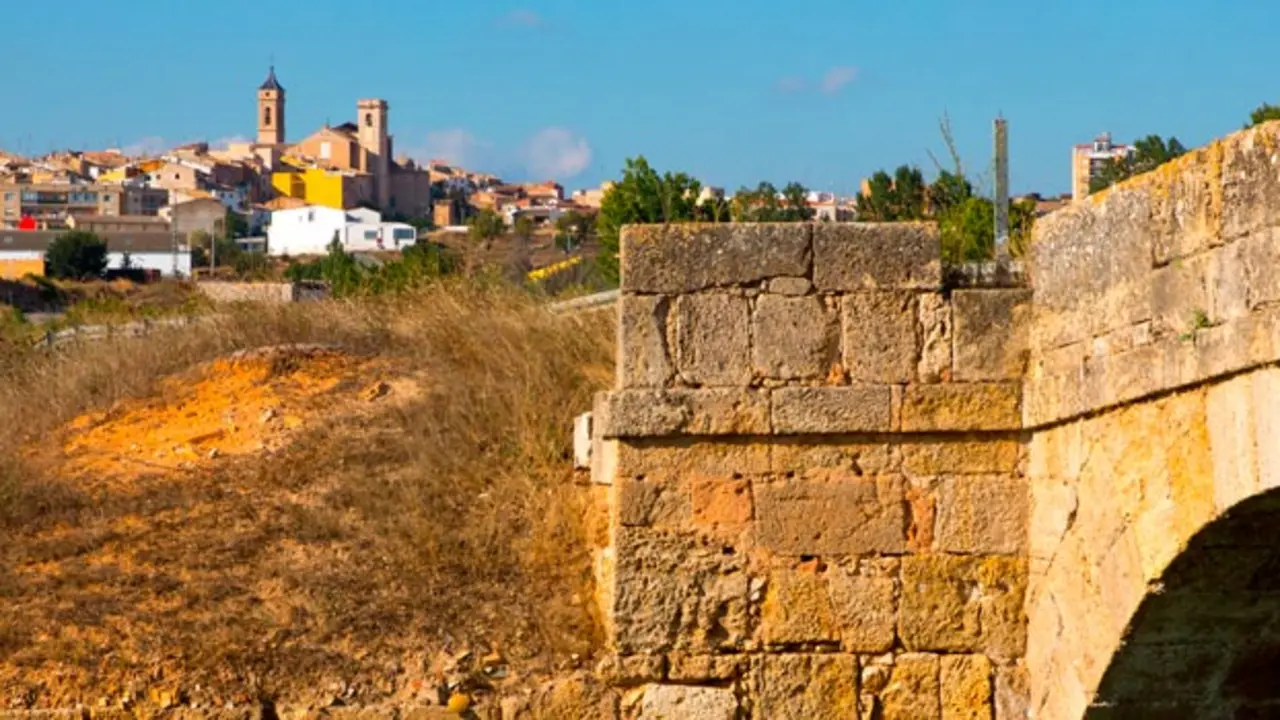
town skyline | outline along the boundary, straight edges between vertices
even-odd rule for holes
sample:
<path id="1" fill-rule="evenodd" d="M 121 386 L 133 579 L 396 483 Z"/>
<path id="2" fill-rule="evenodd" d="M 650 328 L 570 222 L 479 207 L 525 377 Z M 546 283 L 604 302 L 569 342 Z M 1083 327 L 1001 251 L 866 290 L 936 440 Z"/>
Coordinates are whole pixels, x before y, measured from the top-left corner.
<path id="1" fill-rule="evenodd" d="M 51 58 L 42 70 L 43 82 L 27 91 L 28 112 L 0 126 L 0 148 L 24 154 L 109 147 L 158 151 L 195 140 L 219 144 L 254 137 L 253 109 L 242 93 L 274 64 L 290 91 L 290 124 L 302 129 L 347 122 L 355 97 L 382 97 L 392 105 L 397 152 L 422 160 L 441 158 L 472 169 L 520 180 L 556 179 L 572 187 L 590 187 L 618 175 L 626 158 L 644 154 L 659 169 L 682 170 L 728 190 L 766 180 L 855 194 L 862 177 L 906 162 L 933 171 L 928 151 L 947 161 L 937 121 L 946 112 L 965 163 L 978 174 L 990 161 L 990 120 L 999 113 L 1009 119 L 1013 192 L 1061 193 L 1070 190 L 1069 148 L 1107 130 L 1122 143 L 1150 133 L 1175 134 L 1192 147 L 1237 127 L 1250 108 L 1274 98 L 1265 73 L 1268 18 L 1280 22 L 1280 8 L 1257 2 L 1245 26 L 1180 0 L 1151 15 L 1147 1 L 1117 9 L 1093 0 L 1030 15 L 1001 0 L 978 13 L 940 7 L 926 16 L 900 7 L 847 8 L 840 3 L 812 2 L 801 15 L 771 12 L 751 1 L 732 13 L 661 2 L 639 9 L 575 7 L 566 2 L 533 2 L 486 7 L 423 7 L 407 2 L 384 2 L 375 16 L 344 15 L 336 3 L 282 3 L 254 13 L 263 24 L 290 23 L 295 30 L 233 55 L 181 52 L 183 41 L 162 31 L 168 23 L 199 20 L 199 28 L 235 23 L 252 5 L 236 0 L 192 14 L 152 0 L 141 0 L 124 9 L 84 4 L 65 41 L 75 43 L 81 33 L 134 29 L 148 33 L 158 62 L 140 82 L 108 84 L 109 68 Z M 345 53 L 305 40 L 338 20 L 353 37 L 385 30 L 391 17 L 398 41 Z M 16 9 L 15 27 L 36 27 L 53 19 L 36 4 Z M 24 34 L 15 40 L 20 55 L 36 39 Z M 98 109 L 91 113 L 68 112 L 74 102 Z M 1116 26 L 1142 28 L 1142 32 L 1112 33 Z M 936 46 L 950 36 L 952 50 Z"/>

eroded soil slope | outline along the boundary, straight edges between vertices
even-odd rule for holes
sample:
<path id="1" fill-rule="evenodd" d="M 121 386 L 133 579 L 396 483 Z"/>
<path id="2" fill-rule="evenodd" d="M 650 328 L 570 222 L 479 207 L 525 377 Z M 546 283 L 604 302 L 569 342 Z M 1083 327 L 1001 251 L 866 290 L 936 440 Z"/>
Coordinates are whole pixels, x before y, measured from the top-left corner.
<path id="1" fill-rule="evenodd" d="M 551 344 L 559 326 L 523 327 L 508 317 L 503 326 L 514 335 L 494 344 L 383 341 L 377 353 L 319 346 L 289 346 L 232 354 L 166 378 L 150 393 L 75 417 L 21 447 L 22 467 L 49 500 L 39 513 L 8 529 L 0 562 L 0 707 L 222 707 L 266 703 L 294 707 L 442 704 L 461 692 L 478 703 L 590 661 L 599 637 L 590 603 L 587 502 L 566 461 L 569 419 L 608 378 L 608 328 L 598 327 L 599 344 L 573 327 L 580 340 Z M 548 357 L 528 359 L 543 345 Z"/>

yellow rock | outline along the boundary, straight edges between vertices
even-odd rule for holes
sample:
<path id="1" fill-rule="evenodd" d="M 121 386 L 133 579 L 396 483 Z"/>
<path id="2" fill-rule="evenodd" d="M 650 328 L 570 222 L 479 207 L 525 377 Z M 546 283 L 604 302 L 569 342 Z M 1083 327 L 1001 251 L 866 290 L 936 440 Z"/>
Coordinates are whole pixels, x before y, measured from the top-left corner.
<path id="1" fill-rule="evenodd" d="M 454 692 L 449 698 L 447 704 L 447 708 L 450 712 L 461 713 L 469 709 L 472 703 L 471 698 L 467 694 Z"/>

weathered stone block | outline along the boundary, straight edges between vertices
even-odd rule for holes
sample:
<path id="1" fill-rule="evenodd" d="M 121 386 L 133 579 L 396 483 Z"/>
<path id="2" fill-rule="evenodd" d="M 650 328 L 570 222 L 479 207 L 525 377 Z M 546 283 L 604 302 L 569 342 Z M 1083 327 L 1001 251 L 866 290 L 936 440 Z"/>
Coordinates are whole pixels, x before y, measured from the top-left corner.
<path id="1" fill-rule="evenodd" d="M 895 660 L 888 683 L 881 695 L 883 706 L 882 720 L 936 720 L 941 717 L 939 678 L 939 661 L 936 655 L 908 653 L 898 656 Z"/>
<path id="2" fill-rule="evenodd" d="M 767 287 L 769 293 L 787 296 L 803 296 L 809 294 L 813 288 L 811 280 L 805 277 L 775 277 L 768 281 Z"/>
<path id="3" fill-rule="evenodd" d="M 614 504 L 618 523 L 627 526 L 679 527 L 688 523 L 691 513 L 689 495 L 681 484 L 670 478 L 621 476 L 614 483 Z"/>
<path id="4" fill-rule="evenodd" d="M 1208 276 L 1209 258 L 1204 255 L 1183 259 L 1152 272 L 1150 284 L 1152 288 L 1151 300 L 1153 329 L 1157 334 L 1178 335 L 1191 332 L 1213 320 L 1209 315 L 1211 308 L 1211 300 L 1208 289 Z"/>
<path id="5" fill-rule="evenodd" d="M 761 609 L 761 630 L 764 643 L 771 647 L 807 644 L 839 643 L 840 631 L 824 573 L 813 567 L 774 571 L 770 577 Z"/>
<path id="6" fill-rule="evenodd" d="M 669 309 L 669 300 L 661 296 L 646 296 L 622 295 L 618 301 L 617 380 L 619 388 L 636 387 L 662 387 L 670 382 L 674 374 L 674 367 L 668 351 L 667 324 Z"/>
<path id="7" fill-rule="evenodd" d="M 932 223 L 853 223 L 819 224 L 814 227 L 814 284 L 819 291 L 847 291 L 867 289 L 938 289 L 941 285 L 940 244 L 936 225 Z"/>
<path id="8" fill-rule="evenodd" d="M 732 530 L 743 528 L 751 519 L 753 512 L 752 498 L 749 481 L 742 478 L 719 476 L 693 475 L 689 480 L 692 509 L 692 520 L 695 525 L 708 528 L 722 528 Z"/>
<path id="9" fill-rule="evenodd" d="M 1250 309 L 1256 308 L 1260 305 L 1280 301 L 1280 274 L 1274 270 L 1280 266 L 1280 228 L 1270 228 L 1265 230 L 1260 230 L 1238 241 L 1241 262 L 1244 266 L 1245 284 Z"/>
<path id="10" fill-rule="evenodd" d="M 1002 289 L 998 290 L 955 290 L 951 296 L 955 327 L 954 379 L 958 381 L 1013 380 L 1021 378 L 1026 368 L 1027 344 L 1031 290 Z"/>
<path id="11" fill-rule="evenodd" d="M 1030 682 L 1025 666 L 1019 665 L 996 667 L 994 683 L 994 701 L 995 713 L 994 720 L 1028 720 L 1029 713 Z"/>
<path id="12" fill-rule="evenodd" d="M 949 655 L 940 657 L 941 720 L 991 720 L 993 713 L 992 690 L 992 666 L 987 657 L 980 655 Z"/>
<path id="13" fill-rule="evenodd" d="M 828 569 L 825 575 L 830 594 L 833 612 L 840 634 L 842 648 L 847 652 L 868 653 L 882 653 L 891 649 L 896 635 L 898 559 L 894 558 L 844 561 Z"/>
<path id="14" fill-rule="evenodd" d="M 835 360 L 838 346 L 836 316 L 818 296 L 788 297 L 766 294 L 757 299 L 753 319 L 752 351 L 755 372 L 762 376 L 775 379 L 809 379 L 826 376 Z"/>
<path id="15" fill-rule="evenodd" d="M 752 624 L 748 606 L 749 582 L 741 555 L 724 555 L 719 544 L 706 545 L 695 539 L 647 529 L 621 527 L 615 529 L 615 564 L 611 614 L 616 651 L 625 654 L 662 653 L 674 650 L 702 653 L 741 650 L 752 634 Z"/>
<path id="16" fill-rule="evenodd" d="M 770 471 L 776 474 L 810 475 L 835 470 L 864 475 L 880 475 L 897 472 L 901 464 L 899 454 L 895 447 L 886 443 L 827 436 L 782 439 L 771 445 Z"/>
<path id="17" fill-rule="evenodd" d="M 951 380 L 952 376 L 953 312 L 951 303 L 939 293 L 922 293 L 917 296 L 918 322 L 921 340 L 920 360 L 917 370 L 918 379 L 922 382 L 931 383 Z"/>
<path id="18" fill-rule="evenodd" d="M 984 653 L 995 659 L 1011 660 L 1021 656 L 1025 647 L 1026 625 L 1023 604 L 1027 580 L 1026 560 L 1021 558 L 1000 556 L 982 557 L 930 554 L 903 557 L 902 562 L 902 592 L 899 615 L 899 636 L 907 650 L 920 651 Z"/>
<path id="19" fill-rule="evenodd" d="M 837 654 L 781 654 L 762 657 L 758 682 L 758 692 L 753 717 L 762 720 L 832 720 L 856 717 L 858 710 L 857 683 L 857 659 L 851 655 Z"/>
<path id="20" fill-rule="evenodd" d="M 1222 229 L 1223 239 L 1229 241 L 1247 234 L 1276 226 L 1280 220 L 1280 211 L 1273 199 L 1280 196 L 1280 124 L 1267 123 L 1219 141 L 1223 145 L 1220 171 L 1223 188 Z"/>
<path id="21" fill-rule="evenodd" d="M 637 438 L 679 435 L 744 435 L 769 433 L 769 403 L 766 393 L 752 390 L 722 388 L 695 390 L 621 390 L 609 394 L 606 399 L 607 411 L 599 431 L 604 438 Z"/>
<path id="22" fill-rule="evenodd" d="M 1208 146 L 1191 151 L 1171 165 L 1160 169 L 1159 173 L 1148 181 L 1148 192 L 1153 193 L 1153 220 L 1157 231 L 1154 237 L 1153 256 L 1155 264 L 1162 265 L 1222 243 L 1223 180 L 1222 175 L 1223 148 L 1221 143 L 1213 143 Z"/>
<path id="23" fill-rule="evenodd" d="M 683 653 L 672 653 L 669 657 L 667 676 L 672 682 L 702 682 L 731 680 L 738 677 L 747 663 L 746 656 L 740 655 L 694 655 Z"/>
<path id="24" fill-rule="evenodd" d="M 984 431 L 1015 430 L 1021 428 L 1021 386 L 1016 383 L 947 383 L 935 385 L 911 385 L 906 387 L 903 397 L 901 416 L 901 429 L 906 432 L 937 431 Z"/>
<path id="25" fill-rule="evenodd" d="M 917 365 L 920 361 L 915 295 L 907 292 L 891 291 L 864 291 L 848 294 L 842 300 L 842 338 L 844 366 L 854 381 L 881 383 L 904 383 L 915 379 Z"/>
<path id="26" fill-rule="evenodd" d="M 1005 473 L 1013 472 L 1018 466 L 1021 450 L 1020 442 L 1012 439 L 971 439 L 963 438 L 927 439 L 902 443 L 900 447 L 903 470 L 910 475 L 923 476 Z"/>
<path id="27" fill-rule="evenodd" d="M 744 297 L 723 293 L 708 293 L 680 296 L 676 303 L 677 326 L 676 339 L 677 367 L 683 379 L 692 384 L 706 386 L 744 386 L 749 384 L 752 378 L 750 358 L 750 313 L 748 300 Z"/>
<path id="28" fill-rule="evenodd" d="M 757 283 L 768 278 L 780 276 L 808 276 L 811 256 L 811 225 L 799 223 L 757 224 L 682 224 L 627 226 L 622 229 L 620 240 L 621 290 L 625 292 L 680 294 L 718 287 Z"/>
<path id="29" fill-rule="evenodd" d="M 667 685 L 651 685 L 644 688 L 639 703 L 638 720 L 733 720 L 737 717 L 738 705 L 733 689 L 701 686 Z"/>
<path id="30" fill-rule="evenodd" d="M 650 439 L 640 439 L 618 442 L 617 473 L 630 475 L 667 474 L 678 477 L 685 474 L 698 473 L 713 475 L 752 475 L 770 472 L 770 446 L 750 438 L 719 438 L 665 437 Z"/>
<path id="31" fill-rule="evenodd" d="M 756 540 L 762 546 L 777 553 L 789 555 L 853 555 L 869 553 L 901 553 L 905 547 L 905 521 L 903 505 L 903 482 L 897 477 L 863 478 L 850 474 L 840 480 L 826 481 L 792 480 L 758 484 L 756 488 Z"/>
<path id="32" fill-rule="evenodd" d="M 846 387 L 788 387 L 775 389 L 772 398 L 772 426 L 776 434 L 819 434 L 873 432 L 885 432 L 890 430 L 892 393 L 888 386 L 850 386 Z"/>
<path id="33" fill-rule="evenodd" d="M 1026 479 L 1005 475 L 947 476 L 938 485 L 937 518 L 935 534 L 935 549 L 944 552 L 975 554 L 1012 554 L 1026 552 L 1029 491 Z"/>
<path id="34" fill-rule="evenodd" d="M 596 673 L 598 677 L 611 685 L 620 686 L 633 686 L 662 681 L 664 677 L 667 663 L 664 655 L 624 655 L 608 654 L 597 664 Z"/>

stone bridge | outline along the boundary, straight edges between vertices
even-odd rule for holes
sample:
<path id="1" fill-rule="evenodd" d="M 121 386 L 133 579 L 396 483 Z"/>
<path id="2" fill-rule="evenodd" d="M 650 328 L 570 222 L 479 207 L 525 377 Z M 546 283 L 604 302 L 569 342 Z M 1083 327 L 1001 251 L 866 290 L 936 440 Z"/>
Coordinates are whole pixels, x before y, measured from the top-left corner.
<path id="1" fill-rule="evenodd" d="M 942 267 L 935 228 L 921 224 L 700 225 L 628 227 L 623 236 L 617 383 L 596 406 L 591 474 L 609 498 L 610 533 L 596 566 L 610 645 L 609 680 L 624 691 L 626 717 L 707 719 L 1234 718 L 1280 718 L 1280 475 L 1280 123 L 1236 134 L 1084 203 L 1041 219 L 1025 266 Z"/>

